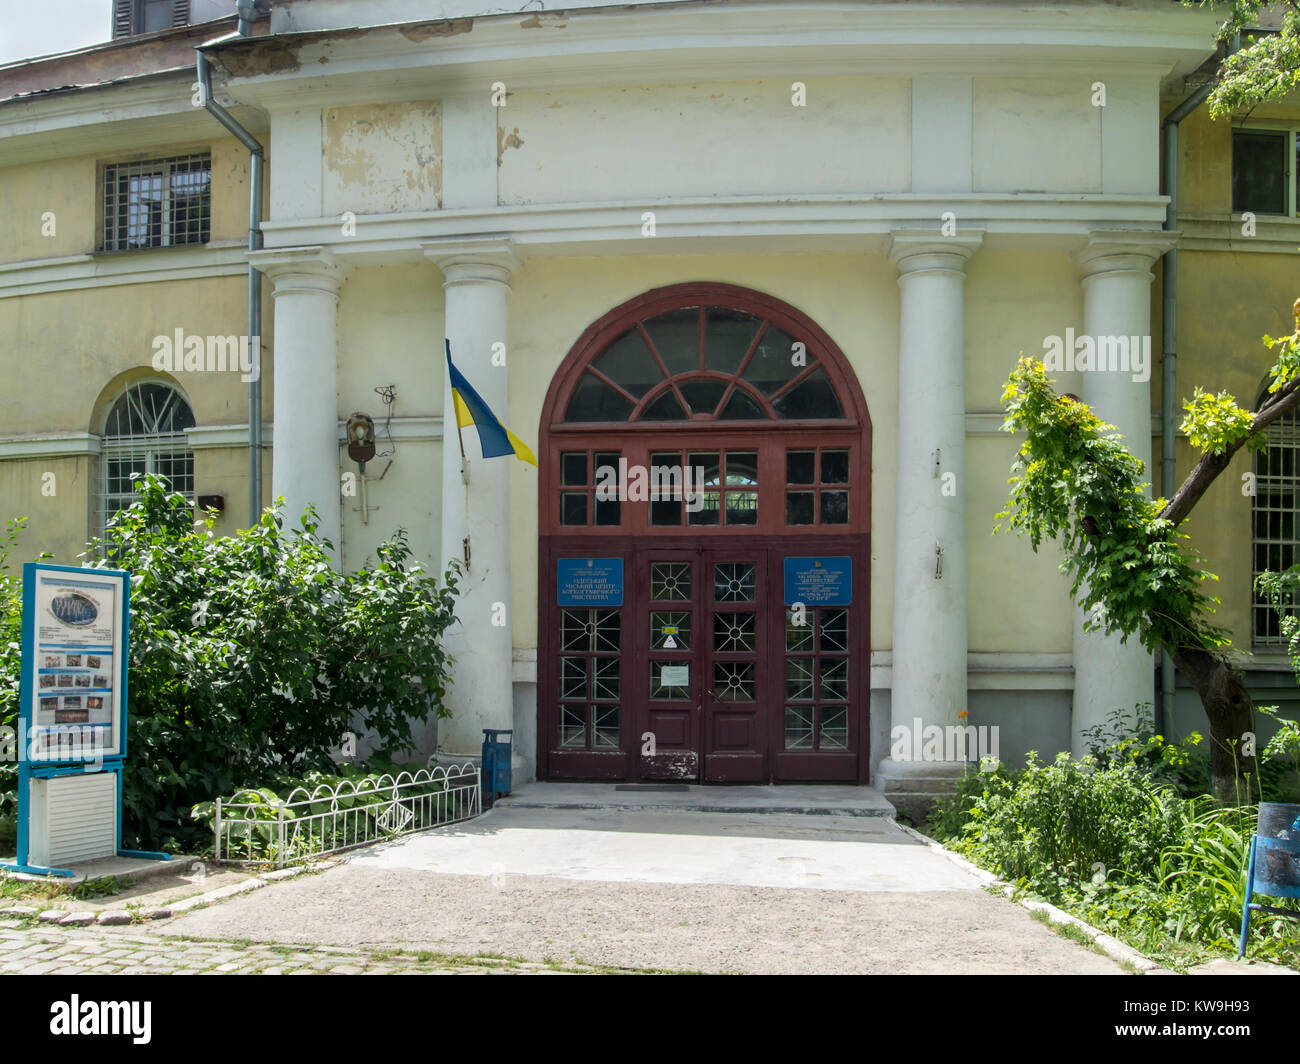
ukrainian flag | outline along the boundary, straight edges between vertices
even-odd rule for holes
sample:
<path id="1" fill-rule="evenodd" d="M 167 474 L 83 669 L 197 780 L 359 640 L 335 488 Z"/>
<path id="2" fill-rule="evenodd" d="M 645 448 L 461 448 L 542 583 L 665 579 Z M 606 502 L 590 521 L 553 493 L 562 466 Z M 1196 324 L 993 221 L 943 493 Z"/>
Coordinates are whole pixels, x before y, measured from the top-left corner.
<path id="1" fill-rule="evenodd" d="M 455 407 L 458 429 L 471 425 L 477 427 L 483 459 L 513 454 L 523 461 L 537 466 L 537 460 L 532 450 L 499 420 L 452 362 L 449 339 L 445 341 L 447 362 Z"/>

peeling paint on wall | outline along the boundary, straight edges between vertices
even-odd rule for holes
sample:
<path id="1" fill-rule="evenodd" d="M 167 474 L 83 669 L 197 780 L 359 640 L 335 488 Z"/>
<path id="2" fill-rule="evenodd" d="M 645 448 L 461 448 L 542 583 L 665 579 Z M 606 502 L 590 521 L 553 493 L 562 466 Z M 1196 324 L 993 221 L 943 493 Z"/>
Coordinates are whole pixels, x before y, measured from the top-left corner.
<path id="1" fill-rule="evenodd" d="M 516 126 L 511 133 L 507 134 L 504 127 L 498 127 L 498 166 L 500 166 L 506 149 L 523 147 L 524 141 L 518 136 L 519 130 Z"/>
<path id="2" fill-rule="evenodd" d="M 325 214 L 332 216 L 348 210 L 361 215 L 437 208 L 441 206 L 442 155 L 441 108 L 439 101 L 412 101 L 399 103 L 327 108 L 323 114 L 322 179 Z"/>
<path id="3" fill-rule="evenodd" d="M 437 38 L 453 36 L 471 32 L 474 20 L 470 18 L 457 19 L 417 23 L 400 26 L 399 31 L 402 36 L 415 43 L 419 43 L 431 38 Z"/>

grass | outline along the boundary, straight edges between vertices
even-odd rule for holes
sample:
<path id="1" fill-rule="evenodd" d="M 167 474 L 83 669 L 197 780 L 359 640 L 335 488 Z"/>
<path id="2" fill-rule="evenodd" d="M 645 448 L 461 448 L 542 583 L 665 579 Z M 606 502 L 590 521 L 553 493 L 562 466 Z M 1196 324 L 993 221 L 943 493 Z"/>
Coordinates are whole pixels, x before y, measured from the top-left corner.
<path id="1" fill-rule="evenodd" d="M 1 875 L 0 880 L 0 898 L 23 902 L 75 900 L 88 900 L 114 896 L 122 891 L 124 884 L 113 875 L 83 882 L 70 887 L 65 879 L 53 877 L 34 880 L 19 879 L 10 875 Z"/>

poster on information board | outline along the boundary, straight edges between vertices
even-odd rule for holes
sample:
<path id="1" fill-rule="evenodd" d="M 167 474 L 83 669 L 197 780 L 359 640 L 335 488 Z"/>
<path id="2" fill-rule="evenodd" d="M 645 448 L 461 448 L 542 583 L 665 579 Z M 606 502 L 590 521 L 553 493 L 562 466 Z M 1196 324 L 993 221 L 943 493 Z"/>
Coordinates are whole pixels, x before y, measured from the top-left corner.
<path id="1" fill-rule="evenodd" d="M 128 573 L 120 571 L 76 568 L 29 562 L 24 568 L 23 655 L 23 726 L 26 734 L 19 744 L 22 758 L 31 763 L 97 762 L 125 755 L 126 660 L 128 601 Z"/>

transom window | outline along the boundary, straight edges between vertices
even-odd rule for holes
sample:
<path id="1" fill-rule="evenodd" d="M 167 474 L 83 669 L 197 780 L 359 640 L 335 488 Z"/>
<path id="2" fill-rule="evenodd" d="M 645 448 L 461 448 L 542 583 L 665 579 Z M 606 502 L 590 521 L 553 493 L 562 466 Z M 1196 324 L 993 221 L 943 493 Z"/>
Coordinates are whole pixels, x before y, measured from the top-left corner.
<path id="1" fill-rule="evenodd" d="M 103 251 L 119 251 L 208 242 L 210 238 L 211 192 L 211 153 L 202 153 L 165 159 L 107 165 L 104 169 Z"/>
<path id="2" fill-rule="evenodd" d="M 100 455 L 99 534 L 103 533 L 112 517 L 135 502 L 134 478 L 150 472 L 166 477 L 171 489 L 194 501 L 194 455 L 184 431 L 196 425 L 191 406 L 174 387 L 164 382 L 146 381 L 130 384 L 110 409 L 106 420 Z"/>
<path id="3" fill-rule="evenodd" d="M 771 297 L 734 286 L 704 282 L 657 289 L 614 309 L 584 332 L 556 376 L 543 410 L 543 437 L 547 442 L 540 486 L 544 528 L 587 536 L 607 534 L 723 537 L 733 534 L 835 534 L 868 530 L 869 514 L 870 425 L 855 375 L 831 338 L 798 310 Z"/>
<path id="4" fill-rule="evenodd" d="M 805 340 L 799 339 L 771 320 L 758 314 L 721 306 L 687 306 L 655 314 L 630 326 L 593 359 L 573 392 L 564 416 L 567 422 L 640 422 L 806 420 L 843 419 L 845 414 L 825 370 Z"/>
<path id="5" fill-rule="evenodd" d="M 1274 421 L 1266 430 L 1266 448 L 1255 455 L 1256 482 L 1253 503 L 1253 545 L 1252 576 L 1257 577 L 1265 571 L 1280 572 L 1300 562 L 1300 416 L 1293 410 Z M 1253 643 L 1262 648 L 1285 646 L 1278 614 L 1269 599 L 1255 590 L 1253 594 L 1252 615 Z M 1291 602 L 1293 610 L 1300 603 Z"/>

